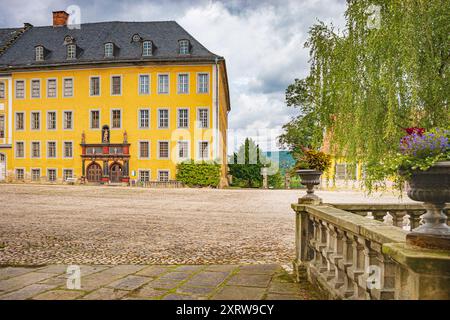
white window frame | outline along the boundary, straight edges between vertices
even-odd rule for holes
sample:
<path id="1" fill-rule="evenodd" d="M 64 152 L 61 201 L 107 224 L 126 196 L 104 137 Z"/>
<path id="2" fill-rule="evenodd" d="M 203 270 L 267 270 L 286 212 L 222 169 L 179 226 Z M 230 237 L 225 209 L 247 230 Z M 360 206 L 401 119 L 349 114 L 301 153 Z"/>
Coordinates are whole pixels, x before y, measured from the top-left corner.
<path id="1" fill-rule="evenodd" d="M 14 146 L 14 158 L 17 159 L 22 159 L 26 158 L 26 145 L 25 141 L 21 140 L 16 140 Z M 17 144 L 20 143 L 23 145 L 23 156 L 17 156 Z"/>
<path id="2" fill-rule="evenodd" d="M 22 111 L 16 111 L 14 117 L 14 125 L 15 131 L 24 131 L 26 127 L 26 112 Z M 17 114 L 22 114 L 23 116 L 23 125 L 22 129 L 18 129 L 17 126 Z"/>
<path id="3" fill-rule="evenodd" d="M 63 80 L 63 89 L 62 87 L 63 93 L 63 97 L 65 98 L 69 98 L 74 97 L 74 78 L 72 77 L 64 77 Z M 66 95 L 66 80 L 71 80 L 72 82 L 72 86 L 71 95 Z"/>
<path id="4" fill-rule="evenodd" d="M 177 94 L 189 94 L 190 92 L 190 73 L 186 72 L 182 72 L 177 74 Z M 180 90 L 181 88 L 180 76 L 187 76 L 187 91 L 185 92 L 183 92 Z"/>
<path id="5" fill-rule="evenodd" d="M 157 181 L 160 182 L 164 182 L 160 180 L 160 173 L 163 172 L 167 172 L 168 176 L 167 182 L 171 181 L 170 180 L 170 175 L 171 177 L 170 170 L 168 169 L 158 169 L 157 172 Z"/>
<path id="6" fill-rule="evenodd" d="M 151 112 L 150 108 L 142 108 L 138 109 L 138 128 L 141 129 L 150 129 L 151 125 Z M 141 123 L 141 111 L 147 111 L 148 113 L 148 126 L 142 126 Z"/>
<path id="7" fill-rule="evenodd" d="M 151 75 L 149 74 L 138 74 L 138 94 L 141 95 L 150 95 L 151 91 Z M 141 77 L 142 77 L 144 76 L 148 77 L 148 92 L 146 93 L 142 92 L 141 89 Z"/>
<path id="8" fill-rule="evenodd" d="M 42 178 L 42 169 L 39 167 L 34 167 L 30 168 L 30 178 L 32 182 L 40 182 Z M 39 180 L 33 180 L 33 172 L 34 170 L 38 170 L 39 172 Z"/>
<path id="9" fill-rule="evenodd" d="M 177 143 L 177 158 L 180 160 L 184 161 L 190 159 L 190 141 L 188 140 L 178 140 Z M 186 143 L 187 145 L 187 156 L 185 157 L 180 157 L 180 143 Z"/>
<path id="10" fill-rule="evenodd" d="M 47 140 L 46 143 L 46 158 L 49 159 L 56 159 L 57 157 L 57 151 L 58 147 L 57 142 L 56 140 Z M 55 156 L 53 157 L 49 157 L 49 143 L 55 143 Z"/>
<path id="11" fill-rule="evenodd" d="M 44 47 L 41 45 L 39 45 L 35 47 L 35 61 L 44 61 L 45 56 L 44 53 Z"/>
<path id="12" fill-rule="evenodd" d="M 122 109 L 120 108 L 114 108 L 110 109 L 110 130 L 118 130 L 122 129 L 123 115 Z M 120 111 L 120 127 L 117 127 L 119 128 L 113 126 L 113 111 Z"/>
<path id="13" fill-rule="evenodd" d="M 48 110 L 46 113 L 46 126 L 47 130 L 53 131 L 57 130 L 58 126 L 57 127 L 58 119 L 58 114 L 56 110 Z M 53 113 L 51 112 L 55 113 L 55 128 L 51 129 L 49 126 L 49 113 Z"/>
<path id="14" fill-rule="evenodd" d="M 177 108 L 177 128 L 180 129 L 189 129 L 190 125 L 190 109 L 186 107 L 181 107 Z M 180 119 L 181 121 L 180 115 L 180 111 L 182 110 L 187 110 L 187 126 L 180 126 Z"/>
<path id="15" fill-rule="evenodd" d="M 70 171 L 71 173 L 71 177 L 72 179 L 75 175 L 74 174 L 74 169 L 72 168 L 63 168 L 62 171 L 62 176 L 63 182 L 66 182 L 67 180 L 65 177 L 65 173 L 66 171 Z"/>
<path id="16" fill-rule="evenodd" d="M 90 109 L 89 112 L 89 129 L 94 130 L 100 130 L 101 128 L 101 110 L 99 109 Z M 93 120 L 92 116 L 92 112 L 94 112 L 94 111 L 98 112 L 99 116 L 99 124 L 98 128 L 94 128 L 92 125 L 92 120 Z"/>
<path id="17" fill-rule="evenodd" d="M 162 160 L 169 160 L 170 158 L 171 149 L 170 146 L 170 141 L 168 140 L 158 140 L 157 151 L 157 159 Z M 160 154 L 160 143 L 163 142 L 167 142 L 168 148 L 168 157 L 161 157 Z"/>
<path id="18" fill-rule="evenodd" d="M 169 129 L 170 127 L 170 109 L 168 108 L 158 108 L 157 111 L 157 125 L 158 129 Z M 167 110 L 167 127 L 164 127 L 160 126 L 161 122 L 160 121 L 160 111 L 164 111 L 162 110 Z"/>
<path id="19" fill-rule="evenodd" d="M 198 107 L 197 110 L 197 128 L 202 129 L 209 129 L 210 127 L 210 108 L 206 107 Z M 208 114 L 207 121 L 207 125 L 206 127 L 202 126 L 202 123 L 201 119 L 200 114 L 202 110 L 207 110 L 207 116 Z"/>
<path id="20" fill-rule="evenodd" d="M 178 41 L 179 45 L 179 54 L 182 55 L 189 55 L 190 53 L 190 41 L 187 39 L 182 39 Z M 182 52 L 182 48 L 187 48 L 187 52 Z M 187 46 L 182 45 L 182 43 L 187 44 Z"/>
<path id="21" fill-rule="evenodd" d="M 53 99 L 58 98 L 58 79 L 56 78 L 47 78 L 46 81 L 46 97 L 50 99 Z M 49 97 L 49 82 L 54 80 L 55 82 L 55 96 L 51 97 L 50 95 Z"/>
<path id="22" fill-rule="evenodd" d="M 32 99 L 36 99 L 41 98 L 41 79 L 37 78 L 32 78 L 34 79 L 30 79 L 30 98 Z M 38 96 L 33 96 L 33 82 L 38 82 L 39 84 Z"/>
<path id="23" fill-rule="evenodd" d="M 30 142 L 30 158 L 33 159 L 41 159 L 42 155 L 42 149 L 41 142 L 37 140 L 33 140 L 31 141 Z M 36 143 L 40 144 L 39 145 L 39 156 L 37 157 L 33 155 L 34 151 L 33 147 L 34 146 L 32 145 Z"/>
<path id="24" fill-rule="evenodd" d="M 198 72 L 197 75 L 197 94 L 209 94 L 210 90 L 210 73 L 208 72 Z M 208 80 L 207 83 L 207 88 L 206 92 L 201 92 L 200 89 L 200 76 L 203 75 L 207 75 Z"/>
<path id="25" fill-rule="evenodd" d="M 26 80 L 24 79 L 16 79 L 14 82 L 14 95 L 15 99 L 19 99 L 22 100 L 26 98 Z M 17 83 L 19 82 L 23 82 L 23 97 L 18 97 L 17 92 Z"/>
<path id="26" fill-rule="evenodd" d="M 0 114 L 0 139 L 4 139 L 6 136 L 6 115 L 2 114 Z"/>
<path id="27" fill-rule="evenodd" d="M 62 158 L 65 159 L 73 159 L 74 157 L 74 144 L 73 140 L 63 140 L 62 143 Z M 72 155 L 71 157 L 67 157 L 65 153 L 65 145 L 67 142 L 71 143 L 72 146 L 71 151 Z"/>
<path id="28" fill-rule="evenodd" d="M 170 73 L 158 73 L 157 76 L 157 93 L 163 95 L 169 95 L 170 93 Z M 161 88 L 160 77 L 162 76 L 167 76 L 167 92 L 161 92 Z"/>
<path id="29" fill-rule="evenodd" d="M 14 170 L 14 176 L 15 180 L 24 181 L 25 181 L 26 175 L 26 171 L 24 167 L 15 167 Z M 23 172 L 23 177 L 22 179 L 18 179 L 17 174 L 17 170 L 22 170 Z"/>
<path id="30" fill-rule="evenodd" d="M 108 42 L 104 44 L 104 56 L 105 58 L 109 58 L 114 57 L 114 43 L 110 42 Z"/>
<path id="31" fill-rule="evenodd" d="M 77 58 L 76 55 L 77 49 L 76 45 L 72 43 L 73 44 L 68 44 L 66 50 L 66 59 L 69 60 L 73 60 Z M 74 48 L 73 49 L 73 50 L 70 49 Z"/>
<path id="32" fill-rule="evenodd" d="M 70 131 L 74 130 L 75 123 L 74 122 L 74 111 L 72 110 L 63 110 L 62 113 L 62 129 L 66 131 Z M 71 117 L 71 128 L 68 128 L 66 127 L 65 114 L 70 112 L 72 116 Z"/>
<path id="33" fill-rule="evenodd" d="M 142 56 L 145 57 L 149 57 L 153 55 L 153 42 L 150 40 L 144 40 L 142 43 Z M 149 48 L 145 48 L 145 44 L 146 44 L 149 43 L 150 45 L 150 47 Z M 149 50 L 149 55 L 148 53 Z"/>
<path id="34" fill-rule="evenodd" d="M 46 173 L 47 182 L 57 182 L 58 178 L 58 169 L 56 168 L 50 167 L 52 168 L 47 168 Z M 55 170 L 55 180 L 50 180 L 49 177 L 49 171 L 51 170 Z"/>
<path id="35" fill-rule="evenodd" d="M 141 159 L 146 160 L 150 159 L 151 155 L 151 144 L 149 140 L 138 140 L 138 159 Z M 144 142 L 148 143 L 148 156 L 146 157 L 142 157 L 141 154 L 141 143 Z"/>
<path id="36" fill-rule="evenodd" d="M 6 93 L 6 86 L 4 81 L 0 81 L 0 99 L 5 99 Z"/>
<path id="37" fill-rule="evenodd" d="M 101 95 L 101 76 L 97 75 L 94 75 L 89 77 L 89 96 L 92 97 L 100 97 Z M 92 79 L 97 77 L 99 85 L 98 86 L 99 88 L 98 93 L 97 95 L 93 95 L 92 92 Z"/>
<path id="38" fill-rule="evenodd" d="M 30 114 L 30 130 L 33 131 L 40 131 L 42 127 L 42 122 L 41 111 L 31 111 Z M 39 114 L 39 129 L 34 129 L 33 126 L 34 119 L 33 118 L 33 114 Z"/>
<path id="39" fill-rule="evenodd" d="M 110 78 L 110 95 L 113 96 L 120 96 L 122 95 L 123 83 L 122 75 L 111 75 Z M 116 94 L 117 93 L 113 93 L 113 79 L 115 78 L 119 78 L 120 80 L 120 85 L 119 87 L 120 93 Z"/>
<path id="40" fill-rule="evenodd" d="M 151 170 L 149 169 L 138 169 L 138 182 L 142 182 L 141 179 L 141 172 L 148 172 L 148 182 L 152 181 L 151 180 Z"/>
<path id="41" fill-rule="evenodd" d="M 209 140 L 199 140 L 197 144 L 197 159 L 200 160 L 210 160 L 210 150 L 211 144 Z M 201 154 L 201 144 L 203 143 L 207 143 L 208 145 L 207 153 L 207 157 L 202 157 Z"/>

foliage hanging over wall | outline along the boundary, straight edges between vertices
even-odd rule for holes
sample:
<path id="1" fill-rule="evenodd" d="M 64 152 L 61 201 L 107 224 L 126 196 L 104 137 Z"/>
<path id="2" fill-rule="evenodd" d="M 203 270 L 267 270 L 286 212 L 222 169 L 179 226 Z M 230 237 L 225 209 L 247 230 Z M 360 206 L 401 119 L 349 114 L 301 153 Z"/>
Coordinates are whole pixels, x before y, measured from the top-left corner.
<path id="1" fill-rule="evenodd" d="M 189 161 L 180 163 L 177 166 L 177 170 L 176 179 L 181 182 L 190 187 L 216 187 L 220 184 L 221 167 L 218 163 L 200 162 L 195 162 L 192 160 Z"/>

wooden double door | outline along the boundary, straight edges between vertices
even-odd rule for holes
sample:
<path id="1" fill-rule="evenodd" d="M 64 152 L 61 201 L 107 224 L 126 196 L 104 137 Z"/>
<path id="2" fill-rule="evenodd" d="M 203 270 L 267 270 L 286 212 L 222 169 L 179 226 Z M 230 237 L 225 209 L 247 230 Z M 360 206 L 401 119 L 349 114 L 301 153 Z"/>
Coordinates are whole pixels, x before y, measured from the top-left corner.
<path id="1" fill-rule="evenodd" d="M 109 173 L 110 173 L 110 181 L 113 183 L 117 183 L 121 182 L 122 176 L 122 165 L 118 163 L 115 163 L 111 165 Z"/>
<path id="2" fill-rule="evenodd" d="M 87 167 L 86 174 L 87 181 L 93 183 L 98 183 L 102 181 L 103 172 L 102 168 L 99 163 L 93 162 Z M 122 181 L 122 176 L 123 168 L 121 164 L 116 162 L 110 166 L 109 171 L 109 178 L 110 182 L 114 183 L 118 183 Z"/>

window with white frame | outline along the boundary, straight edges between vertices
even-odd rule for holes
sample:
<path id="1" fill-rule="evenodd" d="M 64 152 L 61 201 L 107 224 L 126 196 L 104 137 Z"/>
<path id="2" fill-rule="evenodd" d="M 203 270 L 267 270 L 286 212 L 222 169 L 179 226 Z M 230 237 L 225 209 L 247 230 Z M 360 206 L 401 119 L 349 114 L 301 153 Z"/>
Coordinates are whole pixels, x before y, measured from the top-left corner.
<path id="1" fill-rule="evenodd" d="M 117 109 L 113 109 L 112 111 L 111 109 L 111 122 L 112 120 L 111 127 L 113 129 L 120 129 L 121 127 L 121 110 Z"/>
<path id="2" fill-rule="evenodd" d="M 145 182 L 149 182 L 150 180 L 150 170 L 139 170 L 139 181 L 145 183 Z"/>
<path id="3" fill-rule="evenodd" d="M 149 141 L 140 141 L 139 144 L 139 158 L 149 158 L 150 156 L 150 154 Z"/>
<path id="4" fill-rule="evenodd" d="M 57 177 L 57 170 L 55 169 L 47 169 L 47 180 L 51 182 L 52 182 L 56 181 Z"/>
<path id="5" fill-rule="evenodd" d="M 0 82 L 0 99 L 4 99 L 5 97 L 5 84 L 4 82 Z"/>
<path id="6" fill-rule="evenodd" d="M 114 55 L 114 44 L 112 43 L 105 43 L 104 48 L 104 56 L 107 57 L 113 57 Z"/>
<path id="7" fill-rule="evenodd" d="M 25 81 L 23 80 L 19 80 L 15 81 L 15 97 L 18 99 L 23 99 L 25 96 Z"/>
<path id="8" fill-rule="evenodd" d="M 169 180 L 169 171 L 167 170 L 159 170 L 158 173 L 158 181 L 161 182 L 168 182 Z"/>
<path id="9" fill-rule="evenodd" d="M 100 94 L 100 77 L 91 77 L 90 80 L 90 96 L 99 96 Z"/>
<path id="10" fill-rule="evenodd" d="M 39 79 L 35 79 L 31 80 L 31 97 L 34 98 L 40 98 L 41 92 L 41 88 L 40 83 L 41 83 Z"/>
<path id="11" fill-rule="evenodd" d="M 93 129 L 99 129 L 100 127 L 100 111 L 98 110 L 91 110 L 90 115 L 90 128 Z"/>
<path id="12" fill-rule="evenodd" d="M 56 142 L 54 141 L 48 141 L 47 144 L 47 158 L 56 158 Z"/>
<path id="13" fill-rule="evenodd" d="M 73 59 L 77 58 L 76 57 L 76 45 L 74 44 L 70 44 L 68 45 L 67 46 L 67 58 L 68 60 Z"/>
<path id="14" fill-rule="evenodd" d="M 179 54 L 185 55 L 190 53 L 190 44 L 189 40 L 180 40 L 179 43 Z"/>
<path id="15" fill-rule="evenodd" d="M 169 128 L 169 110 L 167 109 L 158 109 L 158 127 L 161 128 Z"/>
<path id="16" fill-rule="evenodd" d="M 121 76 L 112 76 L 111 79 L 111 95 L 121 95 Z"/>
<path id="17" fill-rule="evenodd" d="M 69 179 L 73 178 L 73 169 L 63 169 L 63 180 L 66 181 Z"/>
<path id="18" fill-rule="evenodd" d="M 199 159 L 208 159 L 209 157 L 209 142 L 207 141 L 200 141 L 199 144 Z"/>
<path id="19" fill-rule="evenodd" d="M 209 93 L 209 74 L 207 73 L 200 73 L 198 74 L 197 83 L 197 89 L 198 93 Z"/>
<path id="20" fill-rule="evenodd" d="M 189 158 L 189 142 L 187 141 L 178 141 L 178 158 L 181 159 L 185 159 Z"/>
<path id="21" fill-rule="evenodd" d="M 151 56 L 152 56 L 152 41 L 145 40 L 147 41 L 143 41 L 142 46 L 142 56 L 146 57 Z"/>
<path id="22" fill-rule="evenodd" d="M 40 130 L 40 112 L 31 112 L 31 129 L 34 130 Z"/>
<path id="23" fill-rule="evenodd" d="M 139 112 L 139 128 L 144 129 L 148 129 L 150 126 L 150 110 L 148 109 L 140 109 Z"/>
<path id="24" fill-rule="evenodd" d="M 161 94 L 168 94 L 169 92 L 169 75 L 167 74 L 162 74 L 158 75 L 158 93 Z"/>
<path id="25" fill-rule="evenodd" d="M 178 74 L 178 93 L 181 94 L 185 94 L 189 93 L 189 75 L 187 74 Z"/>
<path id="26" fill-rule="evenodd" d="M 48 79 L 47 82 L 47 97 L 50 98 L 55 98 L 57 95 L 57 80 L 55 79 Z"/>
<path id="27" fill-rule="evenodd" d="M 72 158 L 73 156 L 73 143 L 70 141 L 64 141 L 63 146 L 63 157 L 66 158 Z"/>
<path id="28" fill-rule="evenodd" d="M 31 157 L 34 158 L 40 158 L 40 142 L 38 141 L 33 141 L 31 144 Z"/>
<path id="29" fill-rule="evenodd" d="M 32 169 L 31 171 L 31 175 L 32 181 L 37 182 L 35 181 L 40 181 L 41 175 L 41 170 L 39 169 Z"/>
<path id="30" fill-rule="evenodd" d="M 5 117 L 4 115 L 0 115 L 0 138 L 5 138 Z"/>
<path id="31" fill-rule="evenodd" d="M 44 59 L 44 47 L 42 46 L 36 46 L 35 49 L 35 60 L 38 61 L 43 61 Z"/>
<path id="32" fill-rule="evenodd" d="M 48 111 L 47 114 L 47 129 L 50 130 L 55 130 L 57 127 L 57 115 L 55 111 Z"/>
<path id="33" fill-rule="evenodd" d="M 199 128 L 208 128 L 209 126 L 209 109 L 205 108 L 202 108 L 198 109 L 198 118 Z"/>
<path id="34" fill-rule="evenodd" d="M 188 128 L 189 126 L 189 109 L 185 108 L 181 108 L 177 110 L 178 116 L 177 115 L 178 128 Z"/>
<path id="35" fill-rule="evenodd" d="M 23 112 L 16 112 L 15 117 L 15 124 L 16 130 L 24 130 L 25 124 L 25 117 Z"/>
<path id="36" fill-rule="evenodd" d="M 63 127 L 65 130 L 69 130 L 73 129 L 73 112 L 71 111 L 64 111 L 63 116 Z"/>
<path id="37" fill-rule="evenodd" d="M 150 92 L 150 76 L 148 75 L 139 75 L 139 94 L 144 95 L 149 94 Z"/>
<path id="38" fill-rule="evenodd" d="M 63 81 L 63 96 L 66 97 L 72 97 L 73 95 L 73 79 L 71 78 L 65 78 Z"/>
<path id="39" fill-rule="evenodd" d="M 16 158 L 24 158 L 25 156 L 25 146 L 24 142 L 16 142 L 15 154 Z"/>
<path id="40" fill-rule="evenodd" d="M 20 168 L 19 168 L 15 170 L 15 174 L 16 180 L 22 180 L 23 182 L 25 174 L 24 169 Z"/>
<path id="41" fill-rule="evenodd" d="M 158 158 L 164 159 L 168 159 L 169 157 L 169 142 L 167 141 L 159 141 L 158 144 Z"/>

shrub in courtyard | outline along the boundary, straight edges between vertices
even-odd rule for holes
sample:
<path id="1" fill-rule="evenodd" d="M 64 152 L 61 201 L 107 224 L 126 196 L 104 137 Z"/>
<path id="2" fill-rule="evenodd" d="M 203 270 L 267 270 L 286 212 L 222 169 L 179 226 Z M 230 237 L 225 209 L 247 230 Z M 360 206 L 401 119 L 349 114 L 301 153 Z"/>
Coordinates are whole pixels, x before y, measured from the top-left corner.
<path id="1" fill-rule="evenodd" d="M 214 162 L 195 162 L 192 160 L 180 163 L 177 166 L 177 170 L 176 179 L 181 182 L 188 186 L 193 187 L 216 187 L 219 185 L 220 181 L 221 168 L 220 165 Z"/>

